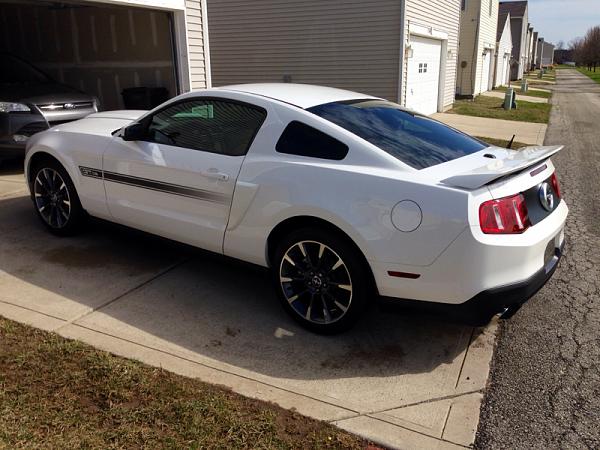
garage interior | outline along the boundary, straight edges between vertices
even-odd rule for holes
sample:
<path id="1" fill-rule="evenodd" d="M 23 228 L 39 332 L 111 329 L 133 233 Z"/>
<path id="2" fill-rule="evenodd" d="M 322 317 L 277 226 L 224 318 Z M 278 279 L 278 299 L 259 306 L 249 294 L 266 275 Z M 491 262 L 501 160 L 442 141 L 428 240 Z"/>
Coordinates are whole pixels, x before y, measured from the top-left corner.
<path id="1" fill-rule="evenodd" d="M 60 82 L 97 97 L 100 102 L 100 110 L 137 109 L 144 103 L 151 107 L 179 93 L 176 61 L 174 57 L 173 32 L 173 18 L 170 12 L 133 6 L 121 6 L 83 1 L 9 0 L 0 0 L 0 52 L 11 53 L 29 62 Z M 123 90 L 132 88 L 150 88 L 143 90 L 128 91 L 128 102 L 124 101 Z"/>

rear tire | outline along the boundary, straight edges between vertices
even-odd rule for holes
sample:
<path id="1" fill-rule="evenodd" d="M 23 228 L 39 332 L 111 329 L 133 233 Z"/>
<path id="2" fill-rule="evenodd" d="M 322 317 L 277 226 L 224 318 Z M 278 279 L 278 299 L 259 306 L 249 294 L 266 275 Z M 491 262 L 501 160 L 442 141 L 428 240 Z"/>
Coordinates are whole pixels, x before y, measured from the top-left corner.
<path id="1" fill-rule="evenodd" d="M 32 199 L 36 213 L 43 224 L 52 233 L 59 236 L 70 236 L 76 234 L 81 228 L 87 216 L 81 204 L 74 185 L 67 172 L 61 164 L 49 158 L 35 164 L 32 171 L 31 186 Z"/>
<path id="2" fill-rule="evenodd" d="M 361 316 L 367 305 L 371 290 L 364 259 L 360 253 L 347 239 L 329 231 L 315 228 L 306 228 L 292 231 L 279 242 L 274 253 L 272 269 L 273 280 L 280 300 L 284 308 L 296 321 L 309 330 L 322 334 L 336 334 L 350 329 Z"/>

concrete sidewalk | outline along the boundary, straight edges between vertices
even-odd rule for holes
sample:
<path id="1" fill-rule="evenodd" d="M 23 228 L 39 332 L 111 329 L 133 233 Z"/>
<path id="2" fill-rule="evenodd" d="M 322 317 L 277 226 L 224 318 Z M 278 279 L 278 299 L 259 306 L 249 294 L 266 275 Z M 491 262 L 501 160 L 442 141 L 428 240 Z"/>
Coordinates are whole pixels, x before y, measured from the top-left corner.
<path id="1" fill-rule="evenodd" d="M 529 96 L 521 94 L 517 94 L 517 102 L 521 101 L 525 101 L 533 103 L 540 103 L 545 104 L 549 103 L 549 99 L 545 98 Z M 480 94 L 484 96 L 497 98 L 501 99 L 505 99 L 505 93 L 501 91 L 488 91 Z"/>
<path id="2" fill-rule="evenodd" d="M 515 141 L 531 145 L 543 145 L 544 140 L 548 125 L 544 124 L 485 118 L 447 113 L 435 113 L 431 117 L 468 134 L 474 136 L 485 137 L 497 139 L 509 140 L 516 134 Z"/>
<path id="3" fill-rule="evenodd" d="M 21 174 L 3 175 L 0 168 L 0 314 L 5 317 L 77 339 L 104 350 L 208 382 L 226 386 L 243 395 L 269 401 L 338 426 L 391 448 L 465 448 L 473 443 L 493 348 L 496 324 L 482 329 L 455 325 L 417 315 L 402 315 L 372 311 L 349 333 L 331 337 L 317 336 L 297 327 L 277 305 L 266 271 L 158 238 L 105 223 L 93 222 L 87 232 L 75 238 L 57 238 L 47 233 L 35 217 Z"/>

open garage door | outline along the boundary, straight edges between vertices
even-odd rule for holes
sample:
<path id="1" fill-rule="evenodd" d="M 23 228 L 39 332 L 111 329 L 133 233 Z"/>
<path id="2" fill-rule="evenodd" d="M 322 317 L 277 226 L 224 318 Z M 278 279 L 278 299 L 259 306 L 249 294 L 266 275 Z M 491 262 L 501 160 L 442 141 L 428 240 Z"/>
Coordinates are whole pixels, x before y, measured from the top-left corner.
<path id="1" fill-rule="evenodd" d="M 179 94 L 173 46 L 173 18 L 170 12 L 134 6 L 117 6 L 111 4 L 82 1 L 0 0 L 0 51 L 15 55 L 37 67 L 57 81 L 97 98 L 101 110 L 123 109 L 127 106 L 138 108 L 158 103 Z M 124 102 L 122 92 L 127 90 L 129 105 Z M 128 91 L 131 88 L 149 88 L 144 90 Z"/>
<path id="2" fill-rule="evenodd" d="M 406 107 L 427 115 L 437 112 L 438 106 L 442 41 L 416 36 L 411 36 L 412 57 L 409 59 L 408 66 L 407 82 Z"/>

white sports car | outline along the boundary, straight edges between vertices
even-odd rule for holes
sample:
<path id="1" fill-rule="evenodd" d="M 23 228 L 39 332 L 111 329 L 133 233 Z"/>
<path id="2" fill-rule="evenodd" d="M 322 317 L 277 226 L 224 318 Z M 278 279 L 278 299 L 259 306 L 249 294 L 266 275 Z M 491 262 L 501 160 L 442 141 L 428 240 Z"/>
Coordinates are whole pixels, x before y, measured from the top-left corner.
<path id="1" fill-rule="evenodd" d="M 475 323 L 485 323 L 498 312 L 506 319 L 543 286 L 555 270 L 564 244 L 564 225 L 569 210 L 561 196 L 551 157 L 563 147 L 528 147 L 519 151 L 494 147 L 387 100 L 333 88 L 288 84 L 253 84 L 210 89 L 181 95 L 150 111 L 98 112 L 78 121 L 61 125 L 34 136 L 28 144 L 25 168 L 35 210 L 48 229 L 58 235 L 70 235 L 82 226 L 88 214 L 270 268 L 279 297 L 287 311 L 304 326 L 325 334 L 350 328 L 371 301 L 378 298 L 459 315 Z"/>

